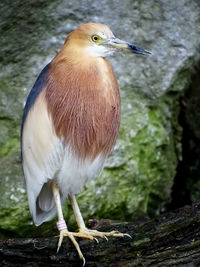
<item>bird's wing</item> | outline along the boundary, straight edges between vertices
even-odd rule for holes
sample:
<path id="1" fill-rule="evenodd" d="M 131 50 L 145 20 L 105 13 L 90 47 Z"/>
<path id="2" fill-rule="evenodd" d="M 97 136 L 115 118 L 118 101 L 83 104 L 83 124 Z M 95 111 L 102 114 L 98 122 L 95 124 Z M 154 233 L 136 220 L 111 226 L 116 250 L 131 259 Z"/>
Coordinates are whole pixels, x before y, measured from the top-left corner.
<path id="1" fill-rule="evenodd" d="M 22 159 L 24 172 L 27 188 L 28 197 L 30 210 L 35 224 L 39 225 L 43 222 L 49 220 L 56 215 L 56 211 L 51 188 L 51 180 L 56 177 L 56 172 L 59 170 L 64 150 L 62 143 L 55 134 L 51 119 L 48 114 L 47 105 L 45 98 L 45 77 L 47 74 L 47 69 L 44 69 L 37 80 L 27 100 L 24 111 L 22 129 L 21 135 Z"/>

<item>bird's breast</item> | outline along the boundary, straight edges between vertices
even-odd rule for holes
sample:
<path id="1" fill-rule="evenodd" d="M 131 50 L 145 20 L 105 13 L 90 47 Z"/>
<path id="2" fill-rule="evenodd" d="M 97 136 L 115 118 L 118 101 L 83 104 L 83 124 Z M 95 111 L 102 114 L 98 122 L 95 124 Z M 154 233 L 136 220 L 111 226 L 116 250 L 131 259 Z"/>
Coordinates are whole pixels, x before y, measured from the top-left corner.
<path id="1" fill-rule="evenodd" d="M 66 60 L 57 61 L 51 65 L 47 81 L 46 94 L 45 93 L 49 113 L 52 118 L 56 134 L 59 138 L 63 138 L 67 144 L 69 144 L 73 152 L 80 158 L 89 158 L 93 159 L 100 154 L 106 156 L 111 150 L 116 140 L 118 132 L 120 120 L 120 96 L 116 78 L 110 65 L 106 60 L 101 58 L 95 61 L 85 63 L 85 66 L 76 64 L 72 64 Z"/>

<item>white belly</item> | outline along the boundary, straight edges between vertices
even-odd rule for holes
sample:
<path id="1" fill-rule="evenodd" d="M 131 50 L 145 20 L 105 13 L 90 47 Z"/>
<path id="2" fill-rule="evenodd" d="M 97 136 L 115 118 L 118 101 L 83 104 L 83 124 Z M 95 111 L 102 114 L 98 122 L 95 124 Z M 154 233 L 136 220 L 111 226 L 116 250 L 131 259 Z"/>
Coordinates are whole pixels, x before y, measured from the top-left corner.
<path id="1" fill-rule="evenodd" d="M 71 151 L 68 149 L 66 149 L 64 154 L 64 158 L 62 164 L 61 163 L 61 168 L 57 175 L 56 174 L 59 187 L 63 196 L 63 197 L 67 197 L 68 194 L 76 194 L 80 193 L 82 189 L 86 182 L 94 178 L 100 173 L 103 168 L 104 163 L 106 158 L 100 155 L 98 156 L 92 161 L 90 159 L 82 160 L 82 161 L 73 155 Z"/>

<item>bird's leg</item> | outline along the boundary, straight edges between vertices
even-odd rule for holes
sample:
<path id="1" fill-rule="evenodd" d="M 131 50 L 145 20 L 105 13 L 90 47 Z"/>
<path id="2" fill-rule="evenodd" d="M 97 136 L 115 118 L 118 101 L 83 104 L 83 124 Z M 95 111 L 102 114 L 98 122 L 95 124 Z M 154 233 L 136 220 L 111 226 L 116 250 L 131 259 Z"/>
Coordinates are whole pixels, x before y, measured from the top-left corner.
<path id="1" fill-rule="evenodd" d="M 117 231 L 105 232 L 100 232 L 96 230 L 87 229 L 83 220 L 78 204 L 74 195 L 70 195 L 69 198 L 70 201 L 73 209 L 76 220 L 78 225 L 79 231 L 78 233 L 73 233 L 74 236 L 79 237 L 85 238 L 94 239 L 98 242 L 99 241 L 95 238 L 97 237 L 101 237 L 107 239 L 108 236 L 121 237 L 127 236 L 131 238 L 131 236 L 130 235 L 121 233 Z"/>
<path id="2" fill-rule="evenodd" d="M 85 264 L 85 260 L 83 255 L 80 249 L 79 245 L 75 239 L 73 233 L 68 231 L 66 223 L 63 216 L 62 207 L 61 202 L 59 189 L 56 183 L 54 181 L 52 184 L 52 190 L 56 205 L 58 216 L 58 218 L 57 227 L 60 232 L 59 240 L 58 244 L 57 251 L 58 252 L 61 246 L 64 236 L 68 236 L 74 245 L 79 255 L 80 259 L 84 260 L 83 261 L 83 267 Z"/>

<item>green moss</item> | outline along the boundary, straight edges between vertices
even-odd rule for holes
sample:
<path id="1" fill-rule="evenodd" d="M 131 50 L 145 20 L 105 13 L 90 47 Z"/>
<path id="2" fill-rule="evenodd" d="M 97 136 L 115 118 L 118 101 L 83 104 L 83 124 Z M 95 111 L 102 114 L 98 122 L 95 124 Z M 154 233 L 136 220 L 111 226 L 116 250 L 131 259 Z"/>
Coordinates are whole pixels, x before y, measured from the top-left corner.
<path id="1" fill-rule="evenodd" d="M 19 151 L 19 138 L 17 138 L 13 137 L 15 138 L 10 138 L 10 140 L 8 140 L 5 144 L 1 146 L 0 151 L 0 157 L 6 156 L 10 154 L 12 154 L 17 151 Z"/>
<path id="2" fill-rule="evenodd" d="M 16 153 L 20 154 L 19 150 L 20 144 L 19 139 L 19 135 L 20 129 L 19 131 L 20 125 L 19 127 L 20 124 L 17 125 L 17 121 L 13 120 L 8 117 L 6 117 L 2 116 L 1 118 L 0 116 L 0 159 L 5 156 L 12 155 Z"/>

